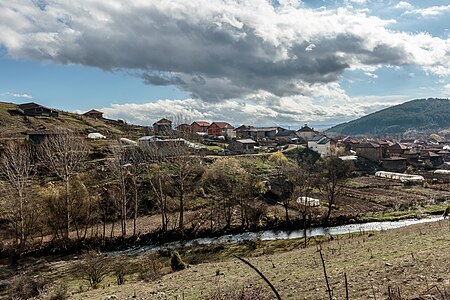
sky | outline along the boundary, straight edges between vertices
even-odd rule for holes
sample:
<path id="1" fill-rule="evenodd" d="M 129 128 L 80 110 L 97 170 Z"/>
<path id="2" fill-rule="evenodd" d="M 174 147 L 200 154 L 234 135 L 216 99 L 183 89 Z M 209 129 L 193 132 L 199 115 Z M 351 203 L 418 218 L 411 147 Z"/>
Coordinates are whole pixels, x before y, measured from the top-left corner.
<path id="1" fill-rule="evenodd" d="M 433 97 L 448 98 L 450 91 L 450 6 L 447 1 L 315 0 L 127 0 L 70 0 L 15 0 L 0 0 L 0 101 L 19 103 L 33 102 L 68 111 L 83 112 L 93 108 L 103 111 L 106 117 L 148 126 L 163 117 L 186 121 L 227 121 L 234 125 L 243 124 L 298 127 L 306 123 L 323 128 L 360 117 L 366 114 L 413 99 Z"/>

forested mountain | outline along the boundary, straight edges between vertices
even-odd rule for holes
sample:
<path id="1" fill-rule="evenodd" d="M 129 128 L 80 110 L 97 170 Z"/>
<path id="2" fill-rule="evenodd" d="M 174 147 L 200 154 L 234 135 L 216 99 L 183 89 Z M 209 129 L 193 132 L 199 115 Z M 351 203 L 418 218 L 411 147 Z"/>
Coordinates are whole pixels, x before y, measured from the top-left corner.
<path id="1" fill-rule="evenodd" d="M 387 108 L 352 121 L 334 126 L 326 131 L 327 134 L 362 135 L 380 135 L 394 133 L 401 133 L 410 130 L 426 131 L 428 130 L 437 131 L 441 129 L 446 129 L 450 127 L 450 100 L 446 99 L 440 99 L 430 98 L 428 99 L 419 99 L 410 101 L 402 104 Z"/>

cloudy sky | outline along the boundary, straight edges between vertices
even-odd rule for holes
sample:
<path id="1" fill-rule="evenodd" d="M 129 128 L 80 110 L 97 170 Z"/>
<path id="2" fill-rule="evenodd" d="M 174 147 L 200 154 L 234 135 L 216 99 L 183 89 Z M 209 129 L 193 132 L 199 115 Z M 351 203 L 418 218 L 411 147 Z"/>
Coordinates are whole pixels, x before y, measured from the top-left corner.
<path id="1" fill-rule="evenodd" d="M 350 120 L 385 107 L 413 99 L 428 97 L 448 97 L 450 90 L 450 6 L 447 1 L 317 0 L 107 0 L 14 0 L 0 0 L 0 100 L 19 103 L 33 101 L 69 111 L 84 111 L 94 107 L 104 111 L 107 117 L 148 125 L 162 117 L 182 116 L 188 120 L 224 120 L 236 125 L 243 124 L 297 126 L 306 122 L 322 127 Z"/>

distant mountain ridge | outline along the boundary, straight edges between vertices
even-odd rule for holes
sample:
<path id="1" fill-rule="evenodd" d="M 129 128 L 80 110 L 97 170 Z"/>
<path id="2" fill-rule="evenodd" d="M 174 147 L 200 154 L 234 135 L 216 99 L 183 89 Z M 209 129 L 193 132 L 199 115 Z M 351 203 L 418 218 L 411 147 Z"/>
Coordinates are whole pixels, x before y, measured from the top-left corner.
<path id="1" fill-rule="evenodd" d="M 419 99 L 406 102 L 402 104 L 390 107 L 362 117 L 358 119 L 337 125 L 325 131 L 327 134 L 334 135 L 372 135 L 372 136 L 396 133 L 402 133 L 409 130 L 428 131 L 437 131 L 450 128 L 450 100 L 446 99 L 429 98 L 427 99 Z"/>

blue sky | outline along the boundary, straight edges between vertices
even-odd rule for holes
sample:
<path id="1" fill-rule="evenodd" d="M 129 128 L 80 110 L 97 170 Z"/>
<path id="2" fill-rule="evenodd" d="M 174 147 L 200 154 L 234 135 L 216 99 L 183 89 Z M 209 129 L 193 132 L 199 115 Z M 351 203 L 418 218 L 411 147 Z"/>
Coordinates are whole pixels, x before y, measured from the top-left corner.
<path id="1" fill-rule="evenodd" d="M 438 97 L 447 98 L 450 91 L 450 33 L 448 23 L 450 8 L 448 1 L 314 0 L 280 0 L 276 1 L 256 0 L 239 1 L 235 0 L 151 1 L 83 1 L 19 0 L 15 1 L 0 1 L 0 101 L 21 103 L 33 101 L 64 110 L 81 112 L 93 108 L 102 109 L 109 118 L 119 118 L 139 124 L 150 124 L 160 117 L 190 120 L 224 120 L 236 125 L 242 124 L 299 126 L 306 122 L 322 127 L 353 119 L 376 110 L 417 98 Z"/>

